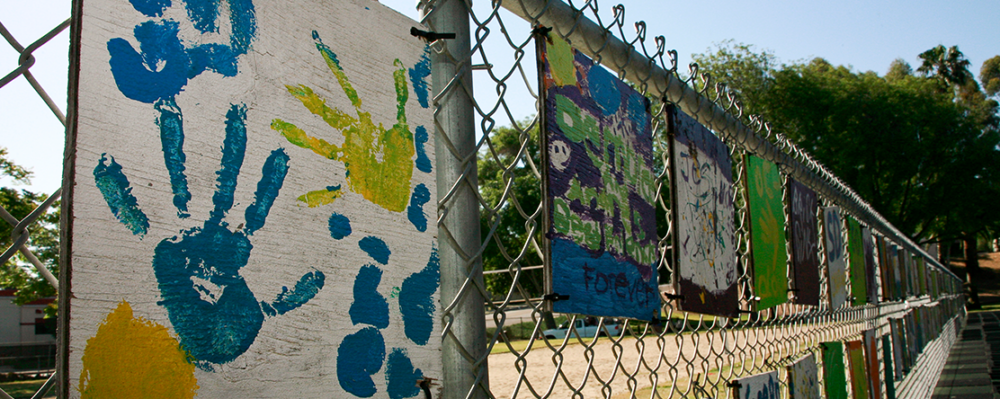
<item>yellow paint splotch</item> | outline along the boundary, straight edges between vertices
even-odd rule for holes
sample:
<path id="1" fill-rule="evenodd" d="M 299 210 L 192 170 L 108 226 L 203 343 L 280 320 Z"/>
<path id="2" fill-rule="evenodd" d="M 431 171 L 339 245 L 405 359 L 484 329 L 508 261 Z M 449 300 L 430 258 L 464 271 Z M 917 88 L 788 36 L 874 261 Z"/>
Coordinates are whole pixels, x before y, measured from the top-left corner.
<path id="1" fill-rule="evenodd" d="M 190 356 L 181 347 L 178 341 L 170 335 L 166 327 L 140 317 L 136 318 L 129 303 L 123 300 L 116 309 L 110 313 L 99 327 L 96 335 L 88 339 L 84 353 L 79 389 L 83 398 L 194 398 L 198 387 L 194 373 L 195 367 Z"/>

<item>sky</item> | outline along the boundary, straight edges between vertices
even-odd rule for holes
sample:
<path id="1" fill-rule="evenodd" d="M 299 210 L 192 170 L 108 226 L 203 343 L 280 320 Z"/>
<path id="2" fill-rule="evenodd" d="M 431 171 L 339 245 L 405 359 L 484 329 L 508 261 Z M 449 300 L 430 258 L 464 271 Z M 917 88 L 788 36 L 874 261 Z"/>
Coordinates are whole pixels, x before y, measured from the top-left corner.
<path id="1" fill-rule="evenodd" d="M 665 36 L 667 48 L 677 50 L 682 71 L 687 67 L 692 54 L 709 52 L 718 43 L 731 39 L 773 53 L 783 63 L 799 62 L 822 56 L 832 64 L 850 66 L 856 71 L 873 71 L 883 75 L 894 58 L 901 58 L 917 68 L 918 54 L 939 44 L 947 46 L 958 45 L 972 65 L 972 71 L 977 77 L 983 61 L 1000 53 L 1000 2 L 993 0 L 969 0 L 958 2 L 915 0 L 893 0 L 875 1 L 845 0 L 834 2 L 704 0 L 700 1 L 652 0 L 621 0 L 625 6 L 626 33 L 631 36 L 634 21 L 645 19 L 650 49 L 653 36 Z M 0 146 L 8 148 L 10 160 L 33 171 L 32 184 L 18 187 L 38 192 L 52 192 L 61 185 L 64 134 L 62 126 L 22 76 L 0 89 Z M 34 0 L 30 1 L 0 1 L 0 22 L 25 47 L 70 16 L 70 0 Z M 64 32 L 34 53 L 36 61 L 31 71 L 64 112 L 66 105 L 66 84 L 68 72 L 68 32 Z M 494 74 L 506 74 L 512 65 L 513 53 L 500 34 L 500 27 L 493 23 L 485 46 Z M 516 120 L 534 113 L 533 101 L 519 76 L 509 87 L 506 102 Z M 496 102 L 496 90 L 486 70 L 478 70 L 474 73 L 476 101 L 488 112 Z M 530 26 L 503 10 L 501 16 L 508 31 L 518 40 L 526 41 Z M 17 67 L 17 52 L 0 40 L 0 75 L 5 75 Z M 384 4 L 412 18 L 417 18 L 414 0 L 382 0 Z M 491 1 L 474 1 L 474 9 L 479 19 L 487 18 Z M 612 20 L 614 2 L 599 2 L 601 18 L 606 22 Z M 531 86 L 537 86 L 531 68 L 527 69 Z M 499 117 L 496 124 L 509 124 L 509 118 Z M 11 185 L 10 179 L 0 179 L 1 185 Z M 531 57 L 521 63 L 530 67 Z M 478 56 L 474 63 L 484 63 Z"/>

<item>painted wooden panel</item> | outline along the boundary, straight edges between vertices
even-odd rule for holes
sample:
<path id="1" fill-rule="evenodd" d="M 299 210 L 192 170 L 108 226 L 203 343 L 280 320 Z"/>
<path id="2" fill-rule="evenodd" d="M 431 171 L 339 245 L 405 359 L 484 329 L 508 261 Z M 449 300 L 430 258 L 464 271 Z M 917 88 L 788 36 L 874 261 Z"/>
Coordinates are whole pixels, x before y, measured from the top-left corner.
<path id="1" fill-rule="evenodd" d="M 890 331 L 892 339 L 893 358 L 894 370 L 894 380 L 898 381 L 902 380 L 904 371 L 909 369 L 906 359 L 905 348 L 906 346 L 902 324 L 900 319 L 889 319 Z"/>
<path id="2" fill-rule="evenodd" d="M 736 399 L 779 399 L 781 396 L 779 381 L 778 371 L 772 371 L 741 378 L 733 381 Z"/>
<path id="3" fill-rule="evenodd" d="M 747 155 L 746 159 L 747 187 L 750 221 L 752 263 L 754 282 L 754 293 L 758 299 L 757 310 L 763 310 L 787 302 L 788 296 L 787 253 L 785 235 L 781 177 L 776 164 L 753 155 Z"/>
<path id="4" fill-rule="evenodd" d="M 678 289 L 683 298 L 680 306 L 687 311 L 733 317 L 738 312 L 735 221 L 735 212 L 732 190 L 732 165 L 728 148 L 717 136 L 693 119 L 672 106 L 667 112 L 669 132 L 673 138 L 671 145 L 672 178 L 674 189 L 675 254 L 676 258 Z"/>
<path id="5" fill-rule="evenodd" d="M 876 272 L 875 243 L 872 234 L 871 229 L 867 227 L 862 227 L 862 240 L 864 256 L 865 278 L 866 283 L 867 303 L 877 304 L 879 301 L 878 288 L 879 282 L 876 276 Z"/>
<path id="6" fill-rule="evenodd" d="M 413 397 L 421 394 L 414 382 L 424 377 L 441 379 L 439 279 L 435 221 L 436 187 L 428 46 L 409 32 L 418 23 L 369 0 L 274 2 L 245 0 L 129 1 L 94 0 L 82 3 L 79 61 L 75 140 L 72 144 L 72 187 L 65 201 L 70 218 L 72 301 L 64 311 L 70 312 L 69 365 L 63 372 L 74 397 L 143 397 L 151 391 L 166 397 Z"/>
<path id="7" fill-rule="evenodd" d="M 847 216 L 848 236 L 848 258 L 850 270 L 850 278 L 852 305 L 857 306 L 867 303 L 867 286 L 866 279 L 867 275 L 864 252 L 864 247 L 862 233 L 862 226 L 853 217 Z"/>
<path id="8" fill-rule="evenodd" d="M 847 297 L 847 263 L 846 259 L 843 224 L 839 207 L 825 207 L 824 212 L 824 221 L 825 249 L 827 261 L 829 297 L 831 308 L 838 309 L 846 303 Z"/>
<path id="9" fill-rule="evenodd" d="M 848 356 L 851 378 L 852 398 L 870 398 L 869 381 L 866 369 L 866 365 L 862 341 L 847 341 Z"/>
<path id="10" fill-rule="evenodd" d="M 649 100 L 583 54 L 575 50 L 557 34 L 538 38 L 544 97 L 544 134 L 546 153 L 545 186 L 550 224 L 548 231 L 552 292 L 569 298 L 554 303 L 553 310 L 560 312 L 650 320 L 658 313 L 660 304 L 656 268 L 658 259 L 655 205 L 655 173 L 653 169 L 651 117 L 649 113 Z"/>
<path id="11" fill-rule="evenodd" d="M 878 338 L 876 329 L 870 329 L 863 332 L 864 351 L 867 373 L 869 384 L 868 383 L 871 399 L 878 399 L 882 398 L 882 385 L 879 370 L 880 368 L 878 350 Z"/>
<path id="12" fill-rule="evenodd" d="M 795 303 L 818 306 L 820 301 L 819 250 L 819 236 L 817 219 L 818 205 L 818 197 L 814 191 L 798 181 L 789 179 L 789 186 L 791 202 L 791 247 L 795 294 Z"/>
<path id="13" fill-rule="evenodd" d="M 881 337 L 882 355 L 885 373 L 884 376 L 886 396 L 887 399 L 896 399 L 895 380 L 895 371 L 898 367 L 895 361 L 895 356 L 893 352 L 890 336 L 890 334 L 886 334 Z"/>
<path id="14" fill-rule="evenodd" d="M 821 345 L 823 356 L 823 364 L 825 395 L 826 399 L 847 399 L 848 395 L 847 386 L 846 368 L 844 360 L 844 345 L 840 342 L 824 342 L 819 345 Z"/>
<path id="15" fill-rule="evenodd" d="M 818 379 L 819 372 L 814 353 L 804 356 L 788 366 L 787 370 L 790 399 L 816 399 L 820 398 L 820 385 Z"/>

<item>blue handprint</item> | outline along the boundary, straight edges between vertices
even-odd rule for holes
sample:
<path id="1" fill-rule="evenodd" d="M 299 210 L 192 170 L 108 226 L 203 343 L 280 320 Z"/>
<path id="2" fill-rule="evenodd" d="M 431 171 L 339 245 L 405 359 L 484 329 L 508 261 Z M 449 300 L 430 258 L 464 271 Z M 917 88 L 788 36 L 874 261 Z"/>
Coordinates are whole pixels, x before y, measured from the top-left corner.
<path id="1" fill-rule="evenodd" d="M 227 0 L 230 17 L 231 33 L 228 44 L 211 43 L 185 47 L 180 38 L 180 23 L 170 19 L 159 19 L 142 22 L 132 31 L 139 44 L 139 52 L 125 39 L 119 38 L 108 40 L 109 65 L 117 86 L 126 97 L 138 101 L 152 104 L 159 113 L 156 122 L 159 127 L 166 166 L 169 172 L 174 201 L 179 217 L 188 217 L 187 204 L 190 198 L 184 166 L 186 158 L 183 149 L 184 135 L 182 125 L 182 112 L 174 99 L 192 79 L 208 69 L 230 78 L 238 73 L 238 58 L 247 53 L 256 35 L 256 15 L 252 0 Z M 219 33 L 217 22 L 221 5 L 219 0 L 187 0 L 185 4 L 187 13 L 195 28 L 202 33 Z M 151 18 L 161 18 L 166 8 L 171 6 L 171 0 L 129 0 L 136 10 Z"/>
<path id="2" fill-rule="evenodd" d="M 180 235 L 162 240 L 155 248 L 152 264 L 161 294 L 160 305 L 164 306 L 183 347 L 198 361 L 201 368 L 211 369 L 210 363 L 220 364 L 229 362 L 244 353 L 255 340 L 265 318 L 280 315 L 299 307 L 314 297 L 324 285 L 325 275 L 319 271 L 305 273 L 291 291 L 285 286 L 273 301 L 259 301 L 238 271 L 247 264 L 253 247 L 249 238 L 263 226 L 286 177 L 289 158 L 282 149 L 273 150 L 265 162 L 252 204 L 245 210 L 245 226 L 232 231 L 223 220 L 234 203 L 234 193 L 246 149 L 246 107 L 233 105 L 227 115 L 223 155 L 213 199 L 214 208 L 202 226 L 180 231 Z M 116 217 L 136 235 L 144 235 L 147 227 L 132 220 L 148 220 L 139 207 L 120 165 L 106 155 L 94 170 L 95 180 Z"/>

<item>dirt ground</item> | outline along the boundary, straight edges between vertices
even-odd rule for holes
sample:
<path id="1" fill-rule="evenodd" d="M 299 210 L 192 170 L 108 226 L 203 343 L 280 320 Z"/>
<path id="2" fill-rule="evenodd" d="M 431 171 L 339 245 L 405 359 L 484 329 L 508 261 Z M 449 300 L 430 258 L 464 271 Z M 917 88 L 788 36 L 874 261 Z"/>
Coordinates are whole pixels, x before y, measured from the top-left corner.
<path id="1" fill-rule="evenodd" d="M 981 274 L 976 280 L 976 286 L 979 291 L 980 301 L 984 307 L 996 307 L 1000 306 L 1000 253 L 980 253 L 979 260 L 981 270 Z M 965 264 L 964 259 L 957 259 L 953 258 L 951 265 L 954 272 L 965 280 Z"/>

